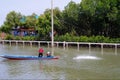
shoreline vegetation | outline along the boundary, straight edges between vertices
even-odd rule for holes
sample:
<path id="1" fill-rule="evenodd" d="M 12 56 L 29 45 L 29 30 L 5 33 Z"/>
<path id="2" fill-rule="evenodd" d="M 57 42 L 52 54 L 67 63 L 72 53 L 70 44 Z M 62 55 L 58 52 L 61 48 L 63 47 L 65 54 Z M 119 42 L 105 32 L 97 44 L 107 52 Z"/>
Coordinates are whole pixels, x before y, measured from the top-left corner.
<path id="1" fill-rule="evenodd" d="M 74 36 L 67 33 L 67 34 L 60 36 L 56 35 L 54 38 L 54 41 L 60 41 L 73 42 L 85 42 L 98 43 L 120 43 L 120 38 L 112 38 L 101 36 L 93 36 L 89 37 L 85 36 Z M 19 40 L 32 41 L 50 41 L 50 37 L 49 39 L 42 39 L 42 38 L 39 40 L 37 40 L 37 36 L 25 36 L 23 37 L 19 36 L 7 35 L 5 39 L 6 40 Z"/>
<path id="2" fill-rule="evenodd" d="M 53 14 L 54 21 L 53 26 L 54 24 L 54 41 L 64 42 L 77 42 L 96 43 L 112 43 L 119 44 L 120 42 L 120 6 L 119 8 L 120 1 L 118 0 L 82 0 L 81 3 L 76 3 L 72 1 L 71 1 L 65 6 L 64 10 L 60 11 L 60 9 L 56 7 L 56 8 L 53 9 L 54 16 Z M 38 15 L 34 13 L 32 15 L 28 15 L 26 16 L 22 14 L 19 12 L 12 11 L 6 15 L 6 19 L 4 23 L 0 28 L 0 32 L 2 33 L 3 32 L 6 34 L 4 40 L 14 40 L 33 41 L 51 41 L 51 9 L 46 9 L 43 14 Z M 32 33 L 34 34 L 35 31 L 35 35 L 29 35 Z"/>
<path id="3" fill-rule="evenodd" d="M 75 47 L 73 46 L 82 47 L 97 47 L 102 48 L 100 47 L 109 48 L 120 48 L 120 43 L 119 45 L 120 41 L 120 38 L 112 38 L 101 36 L 93 36 L 89 37 L 85 36 L 74 36 L 67 33 L 66 35 L 58 36 L 59 35 L 54 36 L 54 42 L 56 47 L 61 46 L 66 47 L 71 46 Z M 45 45 L 50 46 L 51 44 L 51 40 L 49 39 L 45 40 L 47 39 L 43 39 L 37 40 L 37 36 L 28 36 L 20 37 L 22 36 L 17 36 L 9 35 L 9 34 L 2 40 L 1 38 L 0 42 L 3 44 L 6 43 L 11 45 L 13 44 L 17 45 L 20 44 L 24 46 L 25 45 L 31 45 L 29 46 L 37 45 L 35 46 Z"/>
<path id="4" fill-rule="evenodd" d="M 71 35 L 67 34 L 62 36 L 57 36 L 57 34 L 54 38 L 54 43 L 56 47 L 61 46 L 66 47 L 71 46 L 75 47 L 73 46 L 82 47 L 98 47 L 102 48 L 100 47 L 109 48 L 120 48 L 120 38 L 112 38 L 101 36 L 93 36 L 89 37 L 85 36 L 73 36 Z M 3 41 L 1 38 L 0 43 L 2 44 L 6 43 L 11 45 L 12 44 L 18 45 L 19 44 L 26 45 L 30 45 L 30 46 L 34 45 L 38 45 L 38 46 L 42 45 L 46 45 L 50 47 L 51 43 L 51 40 L 50 39 L 46 40 L 43 39 L 39 40 L 36 39 L 36 36 L 25 36 L 23 37 L 19 36 L 7 35 L 5 39 Z"/>

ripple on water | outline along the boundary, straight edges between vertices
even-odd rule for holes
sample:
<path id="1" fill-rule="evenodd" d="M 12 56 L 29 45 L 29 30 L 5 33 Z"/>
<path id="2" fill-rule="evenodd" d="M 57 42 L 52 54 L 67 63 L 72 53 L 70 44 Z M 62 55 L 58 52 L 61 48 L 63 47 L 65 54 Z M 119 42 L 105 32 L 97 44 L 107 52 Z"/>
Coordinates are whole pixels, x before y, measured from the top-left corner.
<path id="1" fill-rule="evenodd" d="M 81 56 L 77 56 L 72 58 L 75 60 L 83 59 L 94 60 L 101 60 L 101 58 L 95 56 L 83 55 Z"/>

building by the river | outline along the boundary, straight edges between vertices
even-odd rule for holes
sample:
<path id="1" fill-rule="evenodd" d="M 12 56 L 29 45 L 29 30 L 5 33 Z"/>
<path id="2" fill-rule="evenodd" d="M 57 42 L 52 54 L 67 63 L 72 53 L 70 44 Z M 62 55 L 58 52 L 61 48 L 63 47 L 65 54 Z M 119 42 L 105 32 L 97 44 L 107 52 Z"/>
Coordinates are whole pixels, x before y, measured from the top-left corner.
<path id="1" fill-rule="evenodd" d="M 37 32 L 34 27 L 27 28 L 21 27 L 16 27 L 18 28 L 13 28 L 12 31 L 12 35 L 16 36 L 20 36 L 24 37 L 25 36 L 36 36 L 37 34 Z"/>

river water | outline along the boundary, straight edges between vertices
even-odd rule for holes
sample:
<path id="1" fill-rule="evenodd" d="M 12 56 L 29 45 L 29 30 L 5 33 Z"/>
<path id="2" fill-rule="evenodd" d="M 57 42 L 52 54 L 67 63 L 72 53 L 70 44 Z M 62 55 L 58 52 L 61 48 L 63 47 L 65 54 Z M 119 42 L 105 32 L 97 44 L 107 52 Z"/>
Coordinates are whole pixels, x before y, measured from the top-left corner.
<path id="1" fill-rule="evenodd" d="M 115 53 L 115 49 L 113 48 L 104 48 L 101 52 L 101 48 L 91 48 L 89 51 L 89 48 L 82 47 L 81 46 L 79 50 L 75 47 L 71 47 L 67 48 L 57 47 L 59 48 L 54 48 L 54 55 L 60 56 L 60 59 L 56 60 L 9 60 L 2 58 L 0 58 L 0 79 L 50 79 L 48 80 L 55 79 L 69 80 L 78 79 L 76 80 L 85 79 L 96 79 L 94 80 L 103 79 L 111 79 L 115 80 L 116 79 L 120 79 L 120 49 L 117 49 L 117 54 Z M 8 45 L 4 45 L 0 44 L 0 55 L 6 54 L 21 55 L 38 55 L 38 47 L 34 46 L 35 47 L 25 46 L 19 46 L 11 45 L 13 46 Z M 43 46 L 46 54 L 47 51 L 51 51 L 51 48 L 50 48 Z"/>

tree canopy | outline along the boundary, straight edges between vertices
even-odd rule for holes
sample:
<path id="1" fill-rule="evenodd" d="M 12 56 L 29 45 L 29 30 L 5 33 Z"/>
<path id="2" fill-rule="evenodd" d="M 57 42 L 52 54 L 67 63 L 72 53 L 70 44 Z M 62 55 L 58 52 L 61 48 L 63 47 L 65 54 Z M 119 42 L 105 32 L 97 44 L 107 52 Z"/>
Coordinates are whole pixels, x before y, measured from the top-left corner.
<path id="1" fill-rule="evenodd" d="M 85 36 L 83 35 L 90 36 L 103 36 L 107 37 L 116 38 L 120 37 L 120 0 L 82 0 L 82 2 L 80 3 L 76 3 L 72 1 L 69 2 L 65 7 L 63 11 L 60 11 L 59 8 L 56 8 L 52 11 L 54 11 L 54 31 L 56 31 L 58 36 L 69 34 L 75 36 Z M 38 30 L 39 37 L 41 37 L 48 38 L 49 33 L 51 30 L 51 9 L 46 9 L 44 13 L 38 16 L 34 13 L 32 15 L 26 16 L 23 15 L 14 11 L 12 11 L 7 15 L 6 20 L 2 26 L 0 28 L 1 31 L 8 32 L 14 27 L 20 26 L 29 27 L 35 27 L 36 30 Z"/>

